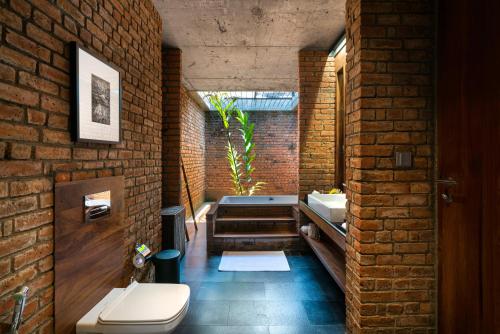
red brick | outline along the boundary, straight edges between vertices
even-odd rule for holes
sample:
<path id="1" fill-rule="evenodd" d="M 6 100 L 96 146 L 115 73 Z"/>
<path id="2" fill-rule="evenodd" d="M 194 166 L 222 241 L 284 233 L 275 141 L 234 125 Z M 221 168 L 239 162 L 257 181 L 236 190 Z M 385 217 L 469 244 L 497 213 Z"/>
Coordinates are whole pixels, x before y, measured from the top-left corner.
<path id="1" fill-rule="evenodd" d="M 76 171 L 78 172 L 73 172 L 71 175 L 72 181 L 81 180 L 91 179 L 96 177 L 96 172 L 94 171 Z"/>
<path id="2" fill-rule="evenodd" d="M 35 196 L 30 196 L 26 197 L 23 197 L 12 199 L 13 205 L 15 209 L 15 213 L 19 213 L 28 212 L 33 210 L 37 208 L 38 203 L 37 202 L 37 197 Z"/>
<path id="3" fill-rule="evenodd" d="M 7 197 L 9 193 L 8 187 L 8 183 L 6 182 L 0 182 L 0 198 Z"/>
<path id="4" fill-rule="evenodd" d="M 3 122 L 0 122 L 0 138 L 5 139 L 15 139 L 29 141 L 37 141 L 39 138 L 39 134 L 36 128 L 20 125 Z"/>
<path id="5" fill-rule="evenodd" d="M 40 91 L 52 94 L 57 95 L 59 91 L 59 89 L 57 85 L 49 81 L 43 79 L 35 75 L 31 74 L 27 72 L 19 72 L 19 84 L 24 85 Z M 43 104 L 43 97 L 42 102 Z"/>
<path id="6" fill-rule="evenodd" d="M 97 150 L 95 149 L 73 148 L 73 159 L 78 160 L 96 160 L 97 158 Z"/>
<path id="7" fill-rule="evenodd" d="M 51 223 L 53 220 L 53 209 L 46 209 L 41 211 L 40 211 L 19 216 L 14 219 L 14 227 L 16 231 L 24 231 L 36 228 L 41 226 L 45 224 Z"/>
<path id="8" fill-rule="evenodd" d="M 44 243 L 38 244 L 36 246 L 14 256 L 14 270 L 17 270 L 22 267 L 37 261 L 42 258 L 52 253 L 53 249 L 52 244 L 53 243 L 48 242 Z"/>
<path id="9" fill-rule="evenodd" d="M 0 82 L 0 98 L 4 99 L 4 100 L 16 103 L 23 104 L 30 106 L 34 106 L 38 105 L 39 101 L 39 94 L 30 90 L 26 90 L 15 86 L 10 85 Z"/>
<path id="10" fill-rule="evenodd" d="M 5 161 L 0 161 L 0 177 L 23 176 L 28 176 L 40 174 L 42 170 L 42 163 L 38 161 L 7 161 L 3 160 Z"/>
<path id="11" fill-rule="evenodd" d="M 60 23 L 62 21 L 61 17 L 62 17 L 60 9 L 53 5 L 50 1 L 46 0 L 31 0 L 32 4 L 36 6 L 45 14 L 55 21 Z"/>
<path id="12" fill-rule="evenodd" d="M 35 9 L 33 15 L 33 19 L 36 24 L 37 25 L 43 29 L 50 32 L 52 29 L 52 22 L 50 18 L 49 17 L 38 10 Z"/>
<path id="13" fill-rule="evenodd" d="M 36 43 L 25 37 L 12 31 L 8 31 L 6 35 L 6 41 L 15 48 L 22 50 L 28 53 L 34 57 L 38 59 L 42 60 L 46 62 L 50 62 L 50 51 L 41 45 Z"/>
<path id="14" fill-rule="evenodd" d="M 17 121 L 18 122 L 23 120 L 25 116 L 24 115 L 24 110 L 21 108 L 16 106 L 4 104 L 5 103 L 0 102 L 0 119 L 13 121 Z"/>
<path id="15" fill-rule="evenodd" d="M 44 143 L 65 144 L 69 144 L 71 140 L 70 139 L 70 134 L 66 131 L 58 131 L 46 129 L 44 129 L 43 132 L 43 141 Z"/>
<path id="16" fill-rule="evenodd" d="M 40 64 L 39 66 L 39 70 L 40 74 L 42 77 L 55 82 L 61 84 L 65 86 L 69 86 L 70 79 L 68 74 L 65 73 L 55 68 L 45 64 Z"/>
<path id="17" fill-rule="evenodd" d="M 16 73 L 16 72 L 14 68 L 4 64 L 0 64 L 0 79 L 1 79 L 5 81 L 11 81 L 11 82 L 15 81 Z"/>
<path id="18" fill-rule="evenodd" d="M 29 233 L 16 234 L 8 238 L 4 238 L 0 239 L 0 257 L 10 254 L 29 247 L 36 242 L 36 232 L 27 232 Z"/>
<path id="19" fill-rule="evenodd" d="M 53 193 L 51 192 L 46 193 L 40 194 L 40 208 L 45 208 L 53 206 Z"/>
<path id="20" fill-rule="evenodd" d="M 48 126 L 53 128 L 62 129 L 68 129 L 69 125 L 69 121 L 67 116 L 58 115 L 54 114 L 50 114 L 49 117 L 48 122 Z"/>
<path id="21" fill-rule="evenodd" d="M 31 145 L 27 145 L 18 143 L 11 143 L 9 146 L 9 157 L 12 159 L 30 159 L 31 157 L 31 153 L 32 149 Z"/>
<path id="22" fill-rule="evenodd" d="M 31 6 L 27 1 L 23 0 L 12 0 L 10 4 L 11 8 L 16 12 L 23 17 L 27 17 L 26 18 L 31 16 Z"/>
<path id="23" fill-rule="evenodd" d="M 46 113 L 36 110 L 32 109 L 28 109 L 28 123 L 38 125 L 44 125 L 46 120 Z"/>
<path id="24" fill-rule="evenodd" d="M 0 48 L 0 58 L 4 61 L 10 64 L 32 72 L 36 70 L 36 60 L 6 46 L 2 45 Z"/>
<path id="25" fill-rule="evenodd" d="M 28 23 L 26 27 L 26 32 L 28 36 L 49 48 L 54 51 L 62 54 L 64 50 L 64 46 L 62 42 L 51 35 L 32 24 Z"/>
<path id="26" fill-rule="evenodd" d="M 51 191 L 52 189 L 52 184 L 50 180 L 46 178 L 38 178 L 36 179 L 27 180 L 19 181 L 15 181 L 10 183 L 10 192 L 11 196 L 16 196 L 34 194 L 42 192 Z"/>
<path id="27" fill-rule="evenodd" d="M 42 95 L 41 100 L 41 105 L 42 109 L 43 109 L 54 112 L 62 113 L 68 115 L 69 115 L 69 103 L 66 101 L 46 95 Z"/>
<path id="28" fill-rule="evenodd" d="M 31 266 L 19 271 L 12 275 L 8 276 L 5 278 L 0 280 L 0 288 L 3 293 L 7 293 L 15 290 L 16 288 L 21 286 L 23 282 L 27 282 L 36 277 L 36 269 L 32 266 Z"/>
<path id="29" fill-rule="evenodd" d="M 22 19 L 16 13 L 10 12 L 7 8 L 3 7 L 0 7 L 0 21 L 10 27 L 17 30 L 21 30 L 22 28 Z"/>

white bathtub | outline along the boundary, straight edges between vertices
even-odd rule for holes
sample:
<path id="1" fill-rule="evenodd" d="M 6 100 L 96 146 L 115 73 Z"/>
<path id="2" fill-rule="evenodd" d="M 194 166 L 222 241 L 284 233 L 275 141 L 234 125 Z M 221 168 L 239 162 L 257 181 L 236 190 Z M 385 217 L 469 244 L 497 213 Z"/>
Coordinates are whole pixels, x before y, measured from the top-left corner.
<path id="1" fill-rule="evenodd" d="M 276 206 L 289 206 L 298 205 L 298 195 L 269 195 L 267 196 L 225 196 L 219 201 L 219 205 L 230 206 L 263 206 L 267 205 Z"/>

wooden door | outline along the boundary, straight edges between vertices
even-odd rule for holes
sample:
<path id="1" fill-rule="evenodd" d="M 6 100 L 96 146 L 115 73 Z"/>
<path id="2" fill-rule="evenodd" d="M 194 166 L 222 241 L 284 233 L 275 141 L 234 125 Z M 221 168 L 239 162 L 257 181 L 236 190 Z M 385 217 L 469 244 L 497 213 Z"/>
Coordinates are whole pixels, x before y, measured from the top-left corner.
<path id="1" fill-rule="evenodd" d="M 438 212 L 438 261 L 439 265 L 438 300 L 438 315 L 439 333 L 500 333 L 500 170 L 500 29 L 498 23 L 498 4 L 493 2 L 460 0 L 440 0 L 438 12 L 437 108 L 438 112 L 438 181 L 437 190 Z"/>

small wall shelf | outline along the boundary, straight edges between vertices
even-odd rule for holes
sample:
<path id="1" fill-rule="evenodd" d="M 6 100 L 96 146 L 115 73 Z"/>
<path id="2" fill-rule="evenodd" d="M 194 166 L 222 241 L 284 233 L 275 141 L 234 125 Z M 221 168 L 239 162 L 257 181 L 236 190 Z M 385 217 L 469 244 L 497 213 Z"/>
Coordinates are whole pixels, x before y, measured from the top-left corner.
<path id="1" fill-rule="evenodd" d="M 301 232 L 301 234 L 304 239 L 309 245 L 318 258 L 325 267 L 342 291 L 345 291 L 346 270 L 345 253 L 345 233 L 335 224 L 329 222 L 319 215 L 304 202 L 301 200 L 299 207 L 302 214 L 300 225 L 304 225 L 310 221 L 316 224 L 322 232 L 322 238 L 318 240 L 313 239 Z M 307 221 L 302 220 L 304 216 Z"/>

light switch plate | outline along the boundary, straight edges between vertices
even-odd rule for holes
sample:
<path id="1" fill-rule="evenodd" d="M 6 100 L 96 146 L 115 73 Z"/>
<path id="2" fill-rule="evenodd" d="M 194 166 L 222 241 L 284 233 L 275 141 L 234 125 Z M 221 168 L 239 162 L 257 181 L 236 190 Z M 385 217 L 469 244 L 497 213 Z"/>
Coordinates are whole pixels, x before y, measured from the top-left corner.
<path id="1" fill-rule="evenodd" d="M 412 166 L 412 152 L 410 151 L 401 151 L 399 152 L 395 152 L 396 167 L 399 168 L 411 168 Z"/>

